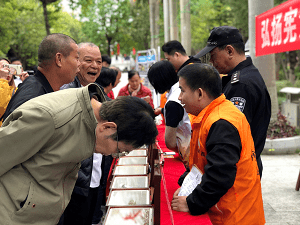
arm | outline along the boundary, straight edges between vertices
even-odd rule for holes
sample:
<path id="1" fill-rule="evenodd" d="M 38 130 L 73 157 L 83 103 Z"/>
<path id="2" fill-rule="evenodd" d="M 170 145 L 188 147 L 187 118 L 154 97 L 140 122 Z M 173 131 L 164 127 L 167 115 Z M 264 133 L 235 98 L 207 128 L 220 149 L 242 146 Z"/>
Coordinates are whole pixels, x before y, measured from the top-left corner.
<path id="1" fill-rule="evenodd" d="M 165 136 L 165 140 L 166 146 L 170 149 L 175 151 L 178 152 L 177 145 L 177 139 L 176 135 L 177 127 L 179 123 L 182 119 L 184 114 L 184 110 L 182 106 L 178 103 L 174 101 L 169 101 L 165 106 L 165 119 L 166 123 Z"/>
<path id="2" fill-rule="evenodd" d="M 154 109 L 154 112 L 156 116 L 162 114 L 163 114 L 163 108 L 157 107 L 159 108 Z"/>
<path id="3" fill-rule="evenodd" d="M 12 95 L 12 91 L 13 87 L 11 86 L 9 86 L 7 78 L 9 75 L 9 70 L 6 68 L 1 68 L 0 71 L 0 117 L 3 115 L 7 106 L 9 101 L 10 101 Z"/>
<path id="4" fill-rule="evenodd" d="M 7 80 L 3 79 L 0 78 L 0 118 L 3 115 L 10 100 L 12 96 L 12 91 L 13 87 L 9 85 Z"/>
<path id="5" fill-rule="evenodd" d="M 175 127 L 166 126 L 165 131 L 165 143 L 168 149 L 172 150 L 176 152 L 178 152 L 177 144 L 176 133 L 177 127 L 173 128 Z"/>
<path id="6" fill-rule="evenodd" d="M 144 91 L 141 93 L 143 94 L 138 96 L 143 99 L 154 109 L 154 106 L 152 96 L 151 90 L 144 86 L 143 87 Z M 133 91 L 132 96 L 137 96 L 138 92 L 134 92 Z"/>
<path id="7" fill-rule="evenodd" d="M 152 95 L 151 90 L 149 94 L 150 98 L 150 102 L 149 103 L 154 110 L 154 107 Z"/>
<path id="8" fill-rule="evenodd" d="M 252 121 L 256 110 L 255 108 L 258 104 L 257 105 L 258 100 L 256 96 L 259 96 L 256 94 L 261 92 L 261 90 L 253 88 L 250 84 L 247 85 L 243 83 L 235 83 L 237 84 L 233 84 L 229 90 L 224 90 L 224 93 L 227 99 L 231 101 L 240 111 L 244 113 L 250 125 Z"/>
<path id="9" fill-rule="evenodd" d="M 0 149 L 0 177 L 15 166 L 29 159 L 30 158 L 43 148 L 43 147 L 51 137 L 54 131 L 54 124 L 52 118 L 49 113 L 42 109 L 30 107 L 20 109 L 16 109 L 5 121 L 0 129 L 0 146 L 6 146 Z"/>
<path id="10" fill-rule="evenodd" d="M 235 127 L 225 120 L 219 120 L 213 124 L 209 132 L 206 143 L 207 153 L 206 160 L 207 158 L 207 164 L 204 169 L 205 170 L 201 182 L 189 196 L 174 196 L 174 203 L 176 199 L 178 205 L 172 205 L 180 209 L 184 210 L 187 204 L 187 206 L 192 215 L 198 215 L 206 212 L 219 201 L 222 196 L 231 188 L 235 180 L 236 172 L 236 163 L 239 161 L 241 149 L 241 143 L 238 131 Z"/>

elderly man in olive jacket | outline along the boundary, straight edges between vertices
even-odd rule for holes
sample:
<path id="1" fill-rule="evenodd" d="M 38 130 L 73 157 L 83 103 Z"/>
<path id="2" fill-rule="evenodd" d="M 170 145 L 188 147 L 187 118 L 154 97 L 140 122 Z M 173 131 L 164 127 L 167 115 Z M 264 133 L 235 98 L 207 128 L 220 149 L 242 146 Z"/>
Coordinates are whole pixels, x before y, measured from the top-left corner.
<path id="1" fill-rule="evenodd" d="M 137 98 L 123 97 L 107 103 L 98 85 L 92 84 L 83 88 L 71 89 L 55 92 L 41 96 L 28 101 L 12 112 L 4 122 L 0 130 L 0 224 L 12 225 L 30 224 L 39 225 L 52 225 L 56 224 L 68 203 L 76 180 L 81 161 L 89 157 L 95 152 L 116 157 L 122 152 L 128 152 L 145 144 L 154 143 L 157 131 L 154 121 L 154 113 L 151 107 L 144 101 Z M 131 129 L 134 125 L 135 129 Z"/>

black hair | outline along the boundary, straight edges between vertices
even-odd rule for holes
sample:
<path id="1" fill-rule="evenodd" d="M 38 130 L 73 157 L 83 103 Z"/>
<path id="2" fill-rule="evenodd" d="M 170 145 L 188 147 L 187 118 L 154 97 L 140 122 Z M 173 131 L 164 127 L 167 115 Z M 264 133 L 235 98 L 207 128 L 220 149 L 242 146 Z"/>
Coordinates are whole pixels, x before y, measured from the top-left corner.
<path id="1" fill-rule="evenodd" d="M 107 68 L 109 69 L 102 69 L 99 76 L 96 80 L 96 84 L 97 83 L 103 87 L 108 87 L 111 83 L 113 87 L 114 86 L 118 72 L 116 70 Z"/>
<path id="2" fill-rule="evenodd" d="M 148 71 L 147 76 L 151 84 L 158 93 L 162 94 L 167 91 L 170 90 L 173 85 L 178 82 L 178 77 L 176 72 L 173 66 L 169 61 L 165 60 L 161 61 L 159 61 L 152 65 Z"/>
<path id="3" fill-rule="evenodd" d="M 13 65 L 14 60 L 15 61 L 20 61 L 21 63 L 21 60 L 20 59 L 16 57 L 12 57 L 10 60 Z"/>
<path id="4" fill-rule="evenodd" d="M 3 60 L 7 61 L 9 64 L 11 63 L 9 59 L 2 57 L 0 57 L 0 61 Z"/>
<path id="5" fill-rule="evenodd" d="M 102 62 L 107 62 L 110 66 L 111 62 L 111 58 L 107 55 L 102 55 Z"/>
<path id="6" fill-rule="evenodd" d="M 201 88 L 206 91 L 209 97 L 214 99 L 218 97 L 222 94 L 222 85 L 221 78 L 217 70 L 212 66 L 207 64 L 201 63 L 196 63 L 194 64 L 189 64 L 184 67 L 178 72 L 178 76 L 184 78 L 187 85 L 190 89 L 194 91 L 198 89 L 199 88 Z"/>
<path id="7" fill-rule="evenodd" d="M 186 52 L 182 45 L 179 41 L 175 40 L 171 41 L 170 41 L 166 43 L 162 46 L 162 51 L 168 54 L 169 55 L 174 55 L 175 52 L 178 52 L 182 54 L 182 55 L 186 55 Z"/>
<path id="8" fill-rule="evenodd" d="M 138 71 L 134 70 L 130 70 L 129 72 L 128 70 L 128 80 L 132 78 L 135 74 L 139 74 L 137 75 L 140 76 Z"/>
<path id="9" fill-rule="evenodd" d="M 102 103 L 99 113 L 101 119 L 116 123 L 117 127 L 117 132 L 110 137 L 117 141 L 117 134 L 118 136 L 118 140 L 131 145 L 135 148 L 139 148 L 145 144 L 148 145 L 155 143 L 156 136 L 158 135 L 157 127 L 154 121 L 155 115 L 153 110 L 151 106 L 145 101 L 137 97 L 127 96 L 118 96 L 115 100 Z"/>
<path id="10" fill-rule="evenodd" d="M 76 44 L 76 41 L 70 37 L 66 35 L 59 33 L 55 33 L 53 34 L 47 35 L 42 41 L 39 46 L 38 53 L 38 58 L 39 66 L 46 65 L 50 64 L 53 59 L 54 61 L 55 57 L 55 56 L 58 52 L 62 54 L 64 57 L 68 57 L 73 50 L 74 50 L 71 46 L 72 42 Z"/>
<path id="11" fill-rule="evenodd" d="M 241 42 L 237 43 L 227 44 L 220 46 L 217 47 L 221 50 L 224 50 L 225 49 L 227 45 L 231 45 L 237 52 L 239 54 L 244 54 L 245 52 L 245 46 L 243 42 Z"/>

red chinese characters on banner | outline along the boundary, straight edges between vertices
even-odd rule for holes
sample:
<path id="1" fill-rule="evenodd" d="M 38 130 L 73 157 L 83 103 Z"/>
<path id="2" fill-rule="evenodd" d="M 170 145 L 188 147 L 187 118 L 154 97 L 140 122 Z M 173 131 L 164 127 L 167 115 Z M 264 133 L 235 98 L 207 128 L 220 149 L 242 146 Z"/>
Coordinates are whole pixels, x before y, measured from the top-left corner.
<path id="1" fill-rule="evenodd" d="M 259 56 L 276 53 L 296 50 L 300 49 L 300 0 L 289 0 L 257 16 L 256 17 L 256 51 L 255 55 Z"/>

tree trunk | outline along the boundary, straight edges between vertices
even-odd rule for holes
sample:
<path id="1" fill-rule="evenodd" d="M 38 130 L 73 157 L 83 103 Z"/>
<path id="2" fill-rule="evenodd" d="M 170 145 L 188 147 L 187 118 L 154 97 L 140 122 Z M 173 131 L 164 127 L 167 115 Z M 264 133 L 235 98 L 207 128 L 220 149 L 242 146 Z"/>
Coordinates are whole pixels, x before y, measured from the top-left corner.
<path id="1" fill-rule="evenodd" d="M 177 1 L 171 0 L 169 0 L 169 4 L 170 22 L 170 40 L 179 40 L 178 30 L 177 17 Z"/>
<path id="2" fill-rule="evenodd" d="M 149 8 L 150 26 L 151 44 L 151 48 L 153 48 L 157 50 L 159 45 L 159 4 L 160 4 L 159 0 L 149 0 Z"/>
<path id="3" fill-rule="evenodd" d="M 254 64 L 260 72 L 265 82 L 269 92 L 271 100 L 272 110 L 271 117 L 271 121 L 277 121 L 278 105 L 277 92 L 275 74 L 275 56 L 274 54 L 257 57 L 255 57 L 255 16 L 260 14 L 274 7 L 274 0 L 263 0 L 265 1 L 257 0 L 248 0 L 249 25 L 249 32 L 250 54 Z M 261 37 L 256 37 L 259 38 Z"/>
<path id="4" fill-rule="evenodd" d="M 190 1 L 188 0 L 180 0 L 180 4 L 181 22 L 181 42 L 186 51 L 187 55 L 191 55 L 191 32 L 190 9 Z"/>
<path id="5" fill-rule="evenodd" d="M 145 35 L 143 43 L 144 43 L 144 49 L 149 49 L 148 35 L 149 34 Z"/>
<path id="6" fill-rule="evenodd" d="M 290 69 L 290 73 L 289 80 L 292 84 L 294 86 L 296 80 L 295 75 L 295 68 L 297 64 L 297 51 L 290 51 L 289 54 Z"/>
<path id="7" fill-rule="evenodd" d="M 280 61 L 283 69 L 286 80 L 288 80 L 288 76 L 289 77 L 286 70 L 286 65 L 283 60 L 281 56 L 280 59 Z"/>
<path id="8" fill-rule="evenodd" d="M 169 4 L 168 0 L 163 0 L 163 5 L 164 21 L 164 41 L 165 43 L 169 41 L 170 41 L 170 17 Z"/>
<path id="9" fill-rule="evenodd" d="M 275 68 L 276 80 L 279 80 L 279 74 L 281 62 L 281 54 L 277 54 L 279 53 L 275 54 Z"/>
<path id="10" fill-rule="evenodd" d="M 107 48 L 107 55 L 110 56 L 111 54 L 111 52 L 110 49 L 111 51 L 110 47 L 112 39 L 112 37 L 109 37 L 106 33 L 107 45 L 108 43 Z M 117 51 L 115 54 L 117 55 Z"/>
<path id="11" fill-rule="evenodd" d="M 47 7 L 47 3 L 46 1 L 42 1 L 44 14 L 45 23 L 46 31 L 47 35 L 50 35 L 50 27 L 48 19 Z"/>

